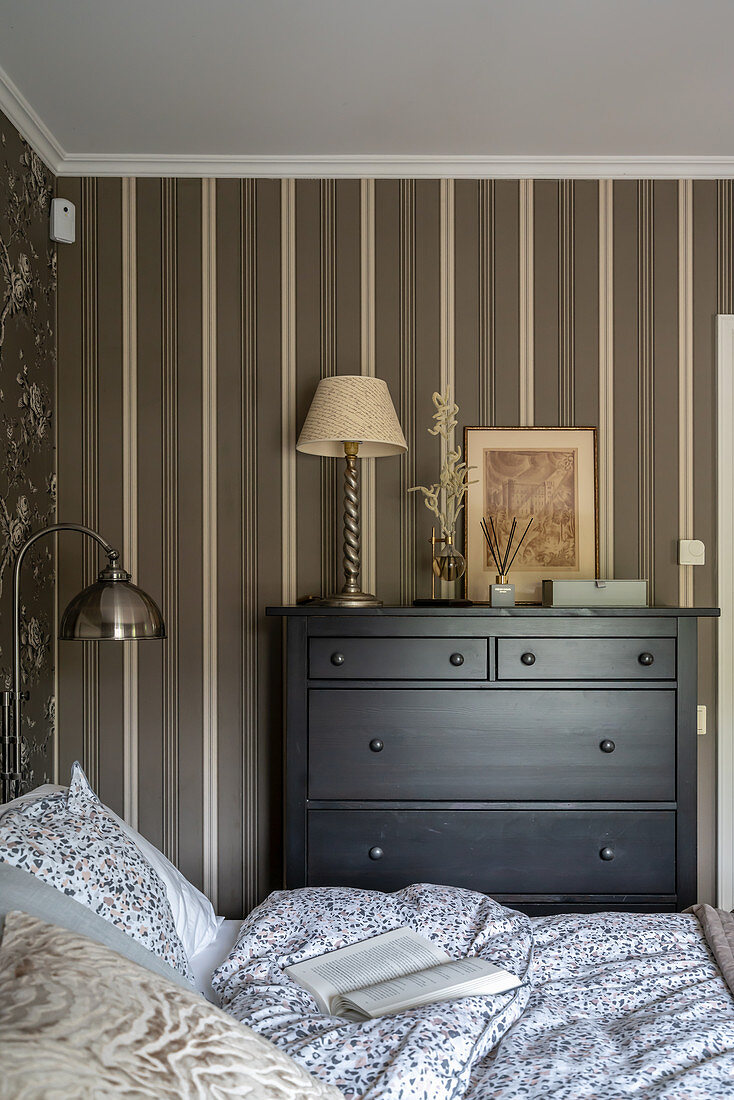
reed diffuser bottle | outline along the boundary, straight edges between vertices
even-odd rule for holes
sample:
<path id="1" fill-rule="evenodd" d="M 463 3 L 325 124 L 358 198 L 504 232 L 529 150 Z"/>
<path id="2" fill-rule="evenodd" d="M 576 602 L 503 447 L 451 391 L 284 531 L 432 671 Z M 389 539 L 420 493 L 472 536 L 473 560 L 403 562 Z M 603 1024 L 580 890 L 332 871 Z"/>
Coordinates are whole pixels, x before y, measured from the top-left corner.
<path id="1" fill-rule="evenodd" d="M 489 516 L 489 525 L 485 518 L 481 520 L 482 531 L 493 561 L 497 569 L 496 583 L 489 585 L 489 602 L 491 607 L 510 607 L 515 605 L 515 586 L 509 582 L 509 571 L 533 521 L 531 517 L 514 551 L 512 550 L 514 537 L 517 527 L 517 517 L 513 518 L 504 552 L 502 552 L 493 517 Z"/>

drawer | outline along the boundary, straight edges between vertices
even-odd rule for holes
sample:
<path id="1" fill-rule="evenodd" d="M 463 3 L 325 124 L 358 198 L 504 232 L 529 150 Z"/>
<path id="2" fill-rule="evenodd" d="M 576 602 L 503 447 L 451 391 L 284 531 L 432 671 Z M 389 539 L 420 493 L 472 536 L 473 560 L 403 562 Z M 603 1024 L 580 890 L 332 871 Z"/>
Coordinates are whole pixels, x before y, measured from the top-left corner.
<path id="1" fill-rule="evenodd" d="M 313 810 L 308 813 L 308 886 L 335 885 L 394 890 L 419 881 L 464 887 L 492 894 L 675 894 L 675 813 L 666 811 L 559 811 Z"/>
<path id="2" fill-rule="evenodd" d="M 498 680 L 568 680 L 599 679 L 652 680 L 675 679 L 675 638 L 650 637 L 646 638 L 562 638 L 499 638 L 497 642 L 498 662 Z"/>
<path id="3" fill-rule="evenodd" d="M 675 692 L 671 690 L 562 690 L 527 688 L 503 691 L 434 689 L 330 689 L 309 691 L 308 795 L 310 799 L 593 801 L 673 801 L 675 797 Z"/>
<path id="4" fill-rule="evenodd" d="M 488 673 L 488 642 L 486 638 L 346 637 L 310 638 L 309 645 L 309 674 L 311 678 L 325 679 L 486 680 Z"/>

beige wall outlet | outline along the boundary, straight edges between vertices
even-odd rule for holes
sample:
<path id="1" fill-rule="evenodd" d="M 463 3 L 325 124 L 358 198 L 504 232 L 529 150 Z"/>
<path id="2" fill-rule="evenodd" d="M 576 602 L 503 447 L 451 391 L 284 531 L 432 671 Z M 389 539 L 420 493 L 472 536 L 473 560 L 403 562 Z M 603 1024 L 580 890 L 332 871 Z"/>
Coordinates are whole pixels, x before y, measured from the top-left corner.
<path id="1" fill-rule="evenodd" d="M 697 705 L 697 734 L 701 736 L 706 734 L 707 730 L 707 724 L 706 705 Z"/>

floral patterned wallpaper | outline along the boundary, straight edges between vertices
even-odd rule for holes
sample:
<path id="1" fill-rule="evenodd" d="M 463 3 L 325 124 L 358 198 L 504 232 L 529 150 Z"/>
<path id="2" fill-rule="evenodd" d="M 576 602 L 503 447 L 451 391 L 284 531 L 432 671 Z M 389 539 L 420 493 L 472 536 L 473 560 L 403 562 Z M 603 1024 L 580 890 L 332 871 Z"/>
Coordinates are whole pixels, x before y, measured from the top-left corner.
<path id="1" fill-rule="evenodd" d="M 55 443 L 54 439 L 56 252 L 48 231 L 49 206 L 54 184 L 53 175 L 2 114 L 0 114 L 0 683 L 10 688 L 12 660 L 12 568 L 19 548 L 30 533 L 56 520 Z M 34 786 L 53 777 L 53 742 L 55 722 L 54 673 L 54 546 L 51 538 L 37 542 L 24 560 L 21 594 L 21 661 L 23 685 L 31 694 L 24 710 L 23 744 L 21 753 L 24 787 Z"/>

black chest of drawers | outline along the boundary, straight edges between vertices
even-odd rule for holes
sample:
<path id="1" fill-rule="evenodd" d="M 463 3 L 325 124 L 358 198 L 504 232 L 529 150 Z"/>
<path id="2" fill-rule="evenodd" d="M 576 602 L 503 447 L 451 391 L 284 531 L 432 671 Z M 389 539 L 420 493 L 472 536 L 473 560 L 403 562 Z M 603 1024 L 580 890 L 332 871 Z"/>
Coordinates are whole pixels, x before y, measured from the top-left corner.
<path id="1" fill-rule="evenodd" d="M 285 799 L 286 819 L 286 886 L 347 885 L 391 891 L 420 880 L 474 888 L 531 914 L 587 909 L 676 910 L 696 901 L 696 616 L 715 612 L 685 609 L 513 610 L 388 608 L 354 612 L 301 607 L 268 609 L 287 618 Z"/>

